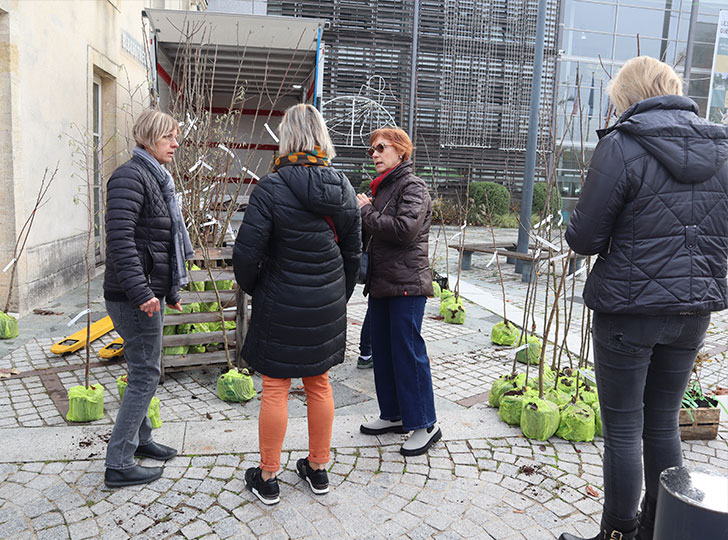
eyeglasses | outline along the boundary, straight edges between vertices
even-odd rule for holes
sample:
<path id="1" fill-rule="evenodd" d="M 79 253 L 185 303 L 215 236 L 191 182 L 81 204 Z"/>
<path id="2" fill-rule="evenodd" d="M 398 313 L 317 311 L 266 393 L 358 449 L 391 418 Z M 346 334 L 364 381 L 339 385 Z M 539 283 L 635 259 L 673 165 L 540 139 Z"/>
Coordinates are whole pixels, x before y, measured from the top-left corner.
<path id="1" fill-rule="evenodd" d="M 367 154 L 371 157 L 376 152 L 381 154 L 387 147 L 389 145 L 387 145 L 383 143 L 380 143 L 375 146 L 370 147 L 367 151 Z"/>
<path id="2" fill-rule="evenodd" d="M 170 141 L 174 140 L 178 142 L 178 135 L 172 134 L 167 134 L 162 136 L 163 139 Z"/>

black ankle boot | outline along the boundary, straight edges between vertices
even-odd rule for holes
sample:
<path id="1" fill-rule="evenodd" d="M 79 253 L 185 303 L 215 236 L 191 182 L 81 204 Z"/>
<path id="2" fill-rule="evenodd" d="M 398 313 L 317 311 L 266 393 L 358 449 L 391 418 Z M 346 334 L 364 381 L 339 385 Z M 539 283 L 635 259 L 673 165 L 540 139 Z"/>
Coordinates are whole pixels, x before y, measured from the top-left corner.
<path id="1" fill-rule="evenodd" d="M 638 532 L 635 540 L 653 540 L 653 535 L 656 511 L 656 506 L 657 500 L 645 495 L 641 503 L 641 509 L 638 518 Z"/>
<path id="2" fill-rule="evenodd" d="M 637 519 L 631 520 L 621 520 L 611 517 L 605 512 L 601 521 L 601 530 L 596 536 L 588 539 L 575 536 L 568 533 L 563 533 L 558 540 L 635 540 L 637 537 L 637 529 L 638 523 Z"/>

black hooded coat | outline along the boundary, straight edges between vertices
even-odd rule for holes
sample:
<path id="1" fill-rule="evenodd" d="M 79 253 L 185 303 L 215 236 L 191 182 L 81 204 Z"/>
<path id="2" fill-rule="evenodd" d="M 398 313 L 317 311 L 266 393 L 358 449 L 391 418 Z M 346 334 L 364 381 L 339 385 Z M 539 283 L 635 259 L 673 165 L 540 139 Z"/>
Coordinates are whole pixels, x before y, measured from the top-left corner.
<path id="1" fill-rule="evenodd" d="M 586 283 L 583 295 L 586 305 L 597 312 L 651 315 L 717 311 L 727 307 L 726 270 L 728 250 L 728 127 L 712 124 L 697 116 L 698 106 L 688 98 L 670 95 L 646 99 L 631 106 L 611 128 L 600 133 L 601 138 L 595 150 L 584 187 L 566 233 L 567 242 L 575 252 L 585 255 L 599 255 Z"/>
<path id="2" fill-rule="evenodd" d="M 252 316 L 242 353 L 244 358 L 256 371 L 274 378 L 293 378 L 320 375 L 335 365 L 343 362 L 346 343 L 346 304 L 355 287 L 359 269 L 361 246 L 361 218 L 354 191 L 346 176 L 330 167 L 287 166 L 262 178 L 254 189 L 235 243 L 233 258 L 236 279 L 241 288 L 252 297 Z M 323 216 L 331 217 L 338 240 L 337 244 L 334 231 Z"/>

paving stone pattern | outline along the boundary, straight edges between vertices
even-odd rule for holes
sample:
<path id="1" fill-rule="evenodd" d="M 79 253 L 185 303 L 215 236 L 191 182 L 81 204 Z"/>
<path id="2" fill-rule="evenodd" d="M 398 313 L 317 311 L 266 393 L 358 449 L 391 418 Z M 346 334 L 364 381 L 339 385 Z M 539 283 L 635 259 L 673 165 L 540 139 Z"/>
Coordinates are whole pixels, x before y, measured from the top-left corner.
<path id="1" fill-rule="evenodd" d="M 573 444 L 554 437 L 548 443 L 482 433 L 474 439 L 439 442 L 424 456 L 405 458 L 399 454 L 399 444 L 347 446 L 333 448 L 328 473 L 333 488 L 328 495 L 315 497 L 295 473 L 295 460 L 306 455 L 305 449 L 283 452 L 280 505 L 265 507 L 244 489 L 244 470 L 260 461 L 257 453 L 180 456 L 168 462 L 162 479 L 149 485 L 110 491 L 103 486 L 103 455 L 87 460 L 0 464 L 0 539 L 230 539 L 461 538 L 551 540 L 565 530 L 585 536 L 594 535 L 601 511 L 602 493 L 601 462 L 603 440 Z M 428 301 L 423 329 L 431 359 L 434 387 L 439 407 L 493 414 L 486 402 L 492 380 L 512 369 L 513 350 L 489 343 L 490 328 L 499 317 L 466 300 L 467 318 L 465 326 L 446 325 L 439 316 L 437 299 Z M 259 397 L 245 404 L 224 403 L 217 398 L 215 384 L 220 366 L 170 373 L 158 390 L 164 422 L 192 422 L 246 420 L 258 417 Z M 26 377 L 0 380 L 0 428 L 38 428 L 67 425 L 46 391 L 42 371 Z M 350 302 L 346 363 L 331 370 L 338 415 L 377 411 L 371 370 L 354 369 L 366 303 L 359 288 Z M 66 389 L 83 382 L 82 353 L 58 357 L 47 350 L 61 335 L 51 336 L 33 335 L 0 359 L 0 368 L 15 367 L 22 371 L 64 368 L 56 374 Z M 701 380 L 706 388 L 728 385 L 724 339 L 728 314 L 715 314 L 704 349 L 711 354 L 702 367 Z M 685 463 L 723 472 L 728 471 L 728 425 L 723 423 L 717 440 L 684 442 Z M 92 370 L 92 381 L 105 387 L 105 416 L 94 425 L 111 426 L 119 407 L 115 379 L 126 372 L 123 364 L 105 364 Z M 495 265 L 485 268 L 491 257 L 474 254 L 472 269 L 463 272 L 461 278 L 500 299 L 501 290 Z M 503 264 L 509 302 L 523 308 L 527 288 L 510 266 Z M 288 409 L 290 417 L 305 417 L 305 397 L 295 382 Z M 448 260 L 452 286 L 455 280 L 457 259 L 451 249 Z M 468 239 L 489 239 L 489 231 L 468 229 Z M 117 336 L 113 332 L 92 344 L 94 353 Z M 80 291 L 60 304 L 77 306 L 84 293 Z M 436 267 L 446 273 L 441 239 Z M 577 304 L 584 280 L 577 277 L 574 291 Z M 575 310 L 574 328 L 580 325 L 581 310 Z M 543 317 L 542 294 L 535 309 Z M 587 494 L 587 485 L 596 490 L 597 496 Z M 256 376 L 253 382 L 260 391 L 260 379 Z M 458 229 L 447 228 L 448 238 Z"/>

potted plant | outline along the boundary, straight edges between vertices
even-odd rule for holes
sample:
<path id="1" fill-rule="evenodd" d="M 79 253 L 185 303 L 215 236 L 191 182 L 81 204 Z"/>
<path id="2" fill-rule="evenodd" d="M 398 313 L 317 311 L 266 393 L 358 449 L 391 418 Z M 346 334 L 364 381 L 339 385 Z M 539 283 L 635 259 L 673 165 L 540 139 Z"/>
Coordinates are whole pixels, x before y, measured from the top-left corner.
<path id="1" fill-rule="evenodd" d="M 720 407 L 724 406 L 716 399 L 704 393 L 701 385 L 700 374 L 703 365 L 711 361 L 706 353 L 698 353 L 693 369 L 694 378 L 688 386 L 683 398 L 679 418 L 680 431 L 682 440 L 711 440 L 717 437 L 720 415 Z"/>

